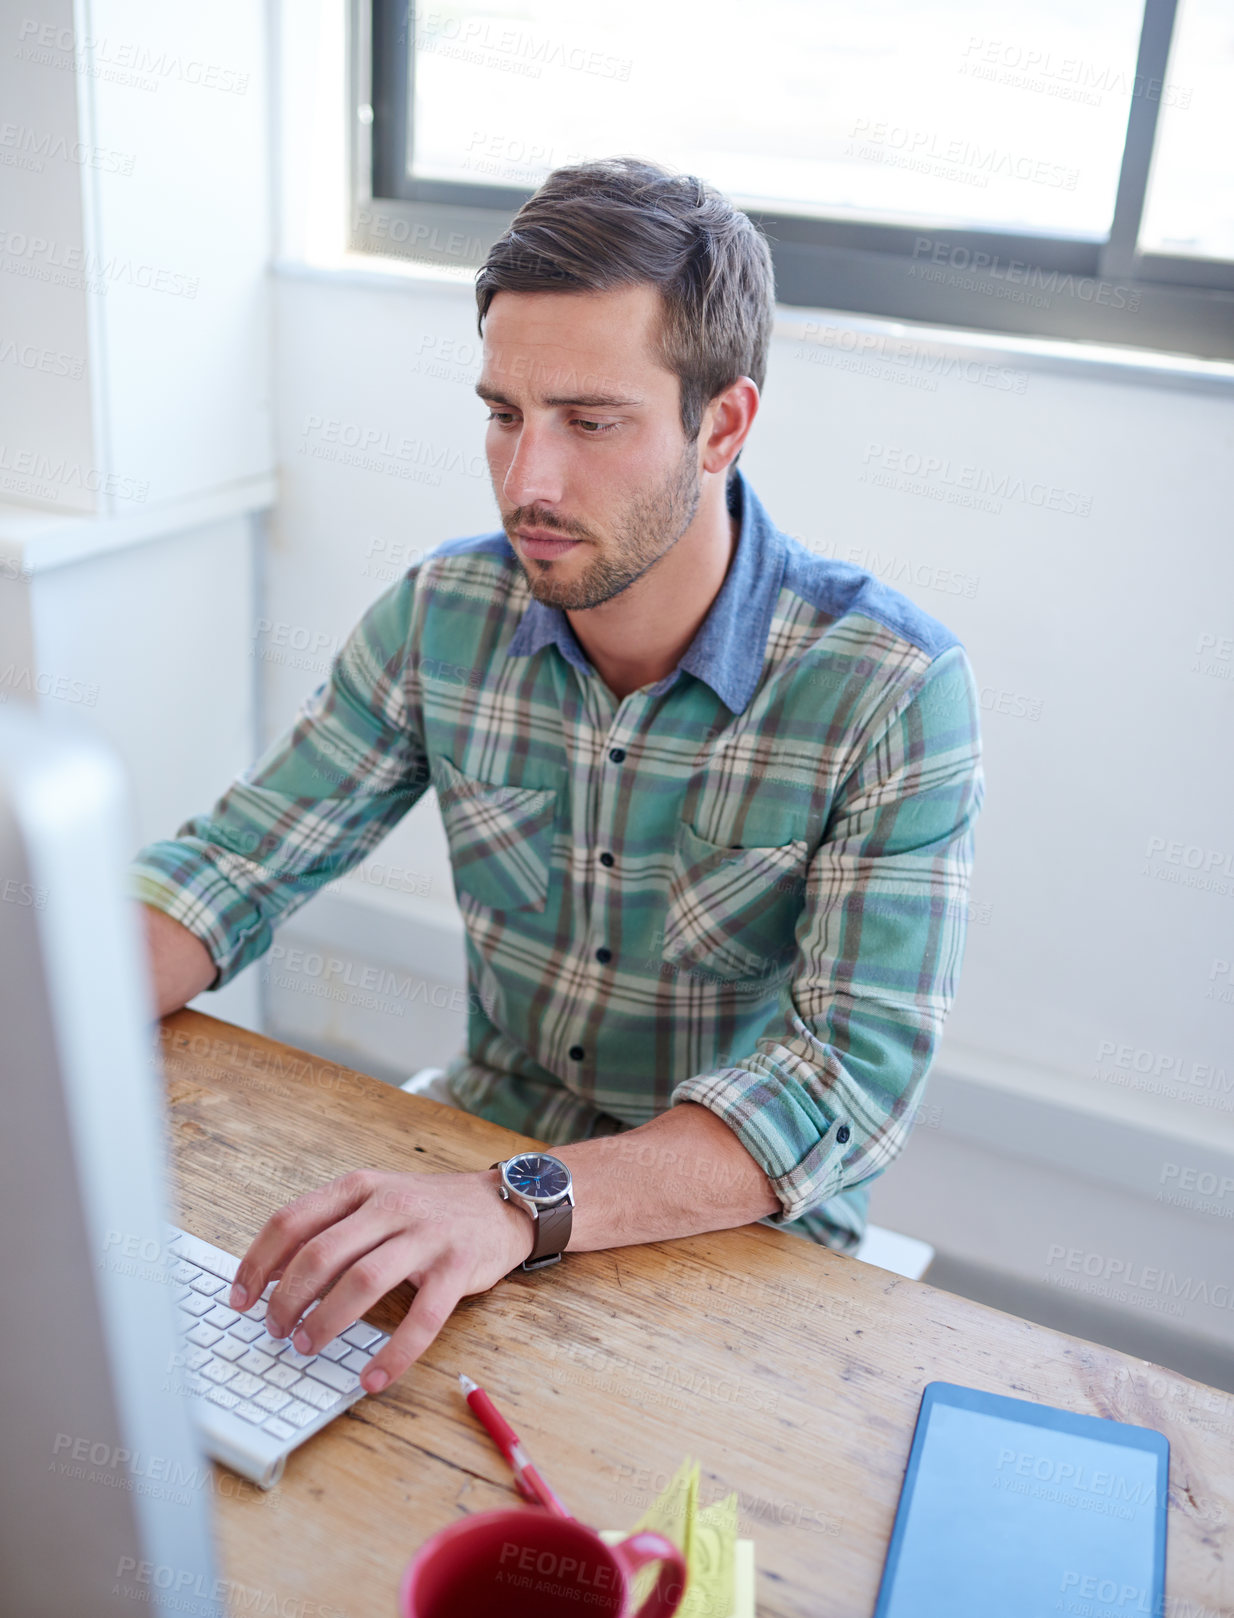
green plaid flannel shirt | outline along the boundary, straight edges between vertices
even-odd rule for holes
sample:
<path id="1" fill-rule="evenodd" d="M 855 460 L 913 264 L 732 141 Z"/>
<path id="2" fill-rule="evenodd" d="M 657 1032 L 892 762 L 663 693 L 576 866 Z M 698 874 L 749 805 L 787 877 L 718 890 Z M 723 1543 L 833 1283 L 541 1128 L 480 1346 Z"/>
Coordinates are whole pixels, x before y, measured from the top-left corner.
<path id="1" fill-rule="evenodd" d="M 782 1206 L 769 1220 L 849 1252 L 864 1232 L 869 1185 L 906 1143 L 957 983 L 965 942 L 974 824 L 984 797 L 977 690 L 963 646 L 943 625 L 857 566 L 819 556 L 776 529 L 740 471 L 729 488 L 740 537 L 726 580 L 679 666 L 665 678 L 617 701 L 590 665 L 564 613 L 534 601 L 503 532 L 443 544 L 371 605 L 290 729 L 203 814 L 137 856 L 132 891 L 189 928 L 210 950 L 222 985 L 268 950 L 277 924 L 368 854 L 432 784 L 438 794 L 465 931 L 469 986 L 467 1047 L 446 1074 L 464 1108 L 554 1145 L 634 1126 L 685 1100 L 706 1105 L 731 1128 L 767 1174 Z"/>

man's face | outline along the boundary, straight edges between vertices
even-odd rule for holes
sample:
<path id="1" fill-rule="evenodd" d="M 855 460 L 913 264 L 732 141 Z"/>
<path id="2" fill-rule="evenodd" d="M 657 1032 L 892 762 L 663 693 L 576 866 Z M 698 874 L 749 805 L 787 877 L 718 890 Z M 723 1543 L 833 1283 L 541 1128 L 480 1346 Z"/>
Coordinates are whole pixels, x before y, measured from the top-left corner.
<path id="1" fill-rule="evenodd" d="M 699 443 L 687 443 L 680 421 L 680 379 L 663 365 L 654 348 L 661 298 L 653 286 L 637 286 L 599 293 L 499 292 L 485 319 L 483 375 L 476 389 L 490 410 L 485 448 L 502 523 L 537 600 L 572 611 L 596 607 L 620 593 L 671 549 L 691 522 L 699 501 Z"/>

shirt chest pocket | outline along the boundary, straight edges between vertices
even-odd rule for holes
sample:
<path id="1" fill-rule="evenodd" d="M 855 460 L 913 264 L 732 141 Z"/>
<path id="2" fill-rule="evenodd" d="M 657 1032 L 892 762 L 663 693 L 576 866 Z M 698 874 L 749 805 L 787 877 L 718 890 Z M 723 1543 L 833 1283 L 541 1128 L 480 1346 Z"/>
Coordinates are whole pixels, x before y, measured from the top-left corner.
<path id="1" fill-rule="evenodd" d="M 557 791 L 491 784 L 464 775 L 447 760 L 438 756 L 433 763 L 433 778 L 448 839 L 456 889 L 484 905 L 498 910 L 523 909 L 544 911 L 548 894 Z"/>
<path id="2" fill-rule="evenodd" d="M 778 974 L 790 964 L 795 954 L 795 924 L 804 900 L 808 842 L 802 838 L 779 846 L 727 847 L 706 841 L 684 823 L 679 828 L 673 859 L 664 935 L 663 959 L 671 964 L 724 980 L 747 980 Z"/>

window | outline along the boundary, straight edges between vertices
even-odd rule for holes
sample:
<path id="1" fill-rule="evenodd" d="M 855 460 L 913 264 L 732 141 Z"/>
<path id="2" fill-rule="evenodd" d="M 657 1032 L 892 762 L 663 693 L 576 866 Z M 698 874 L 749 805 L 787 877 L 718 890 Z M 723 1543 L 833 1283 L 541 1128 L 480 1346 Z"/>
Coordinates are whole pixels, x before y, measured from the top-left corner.
<path id="1" fill-rule="evenodd" d="M 1234 10 L 1226 0 L 1192 0 L 1182 14 L 1169 61 L 1168 91 L 1159 110 L 1157 138 L 1140 240 L 1145 253 L 1229 261 L 1234 259 Z"/>
<path id="2" fill-rule="evenodd" d="M 1018 5 L 992 0 L 790 0 L 626 1 L 621 8 L 580 8 L 563 0 L 426 0 L 354 0 L 354 247 L 473 268 L 525 198 L 554 166 L 611 154 L 644 155 L 709 178 L 756 218 L 772 242 L 780 301 L 986 330 L 1122 344 L 1234 359 L 1234 18 L 1228 0 L 1028 0 Z"/>

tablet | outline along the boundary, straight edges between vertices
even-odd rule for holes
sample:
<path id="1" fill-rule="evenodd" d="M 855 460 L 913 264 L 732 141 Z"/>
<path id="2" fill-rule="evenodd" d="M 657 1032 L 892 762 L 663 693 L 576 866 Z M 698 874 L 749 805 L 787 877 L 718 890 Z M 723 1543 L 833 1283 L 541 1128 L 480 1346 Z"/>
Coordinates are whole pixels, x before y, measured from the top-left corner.
<path id="1" fill-rule="evenodd" d="M 1088 1618 L 1138 1618 L 1163 1612 L 1169 1443 L 1160 1432 L 935 1381 L 924 1389 L 874 1618 Z"/>

